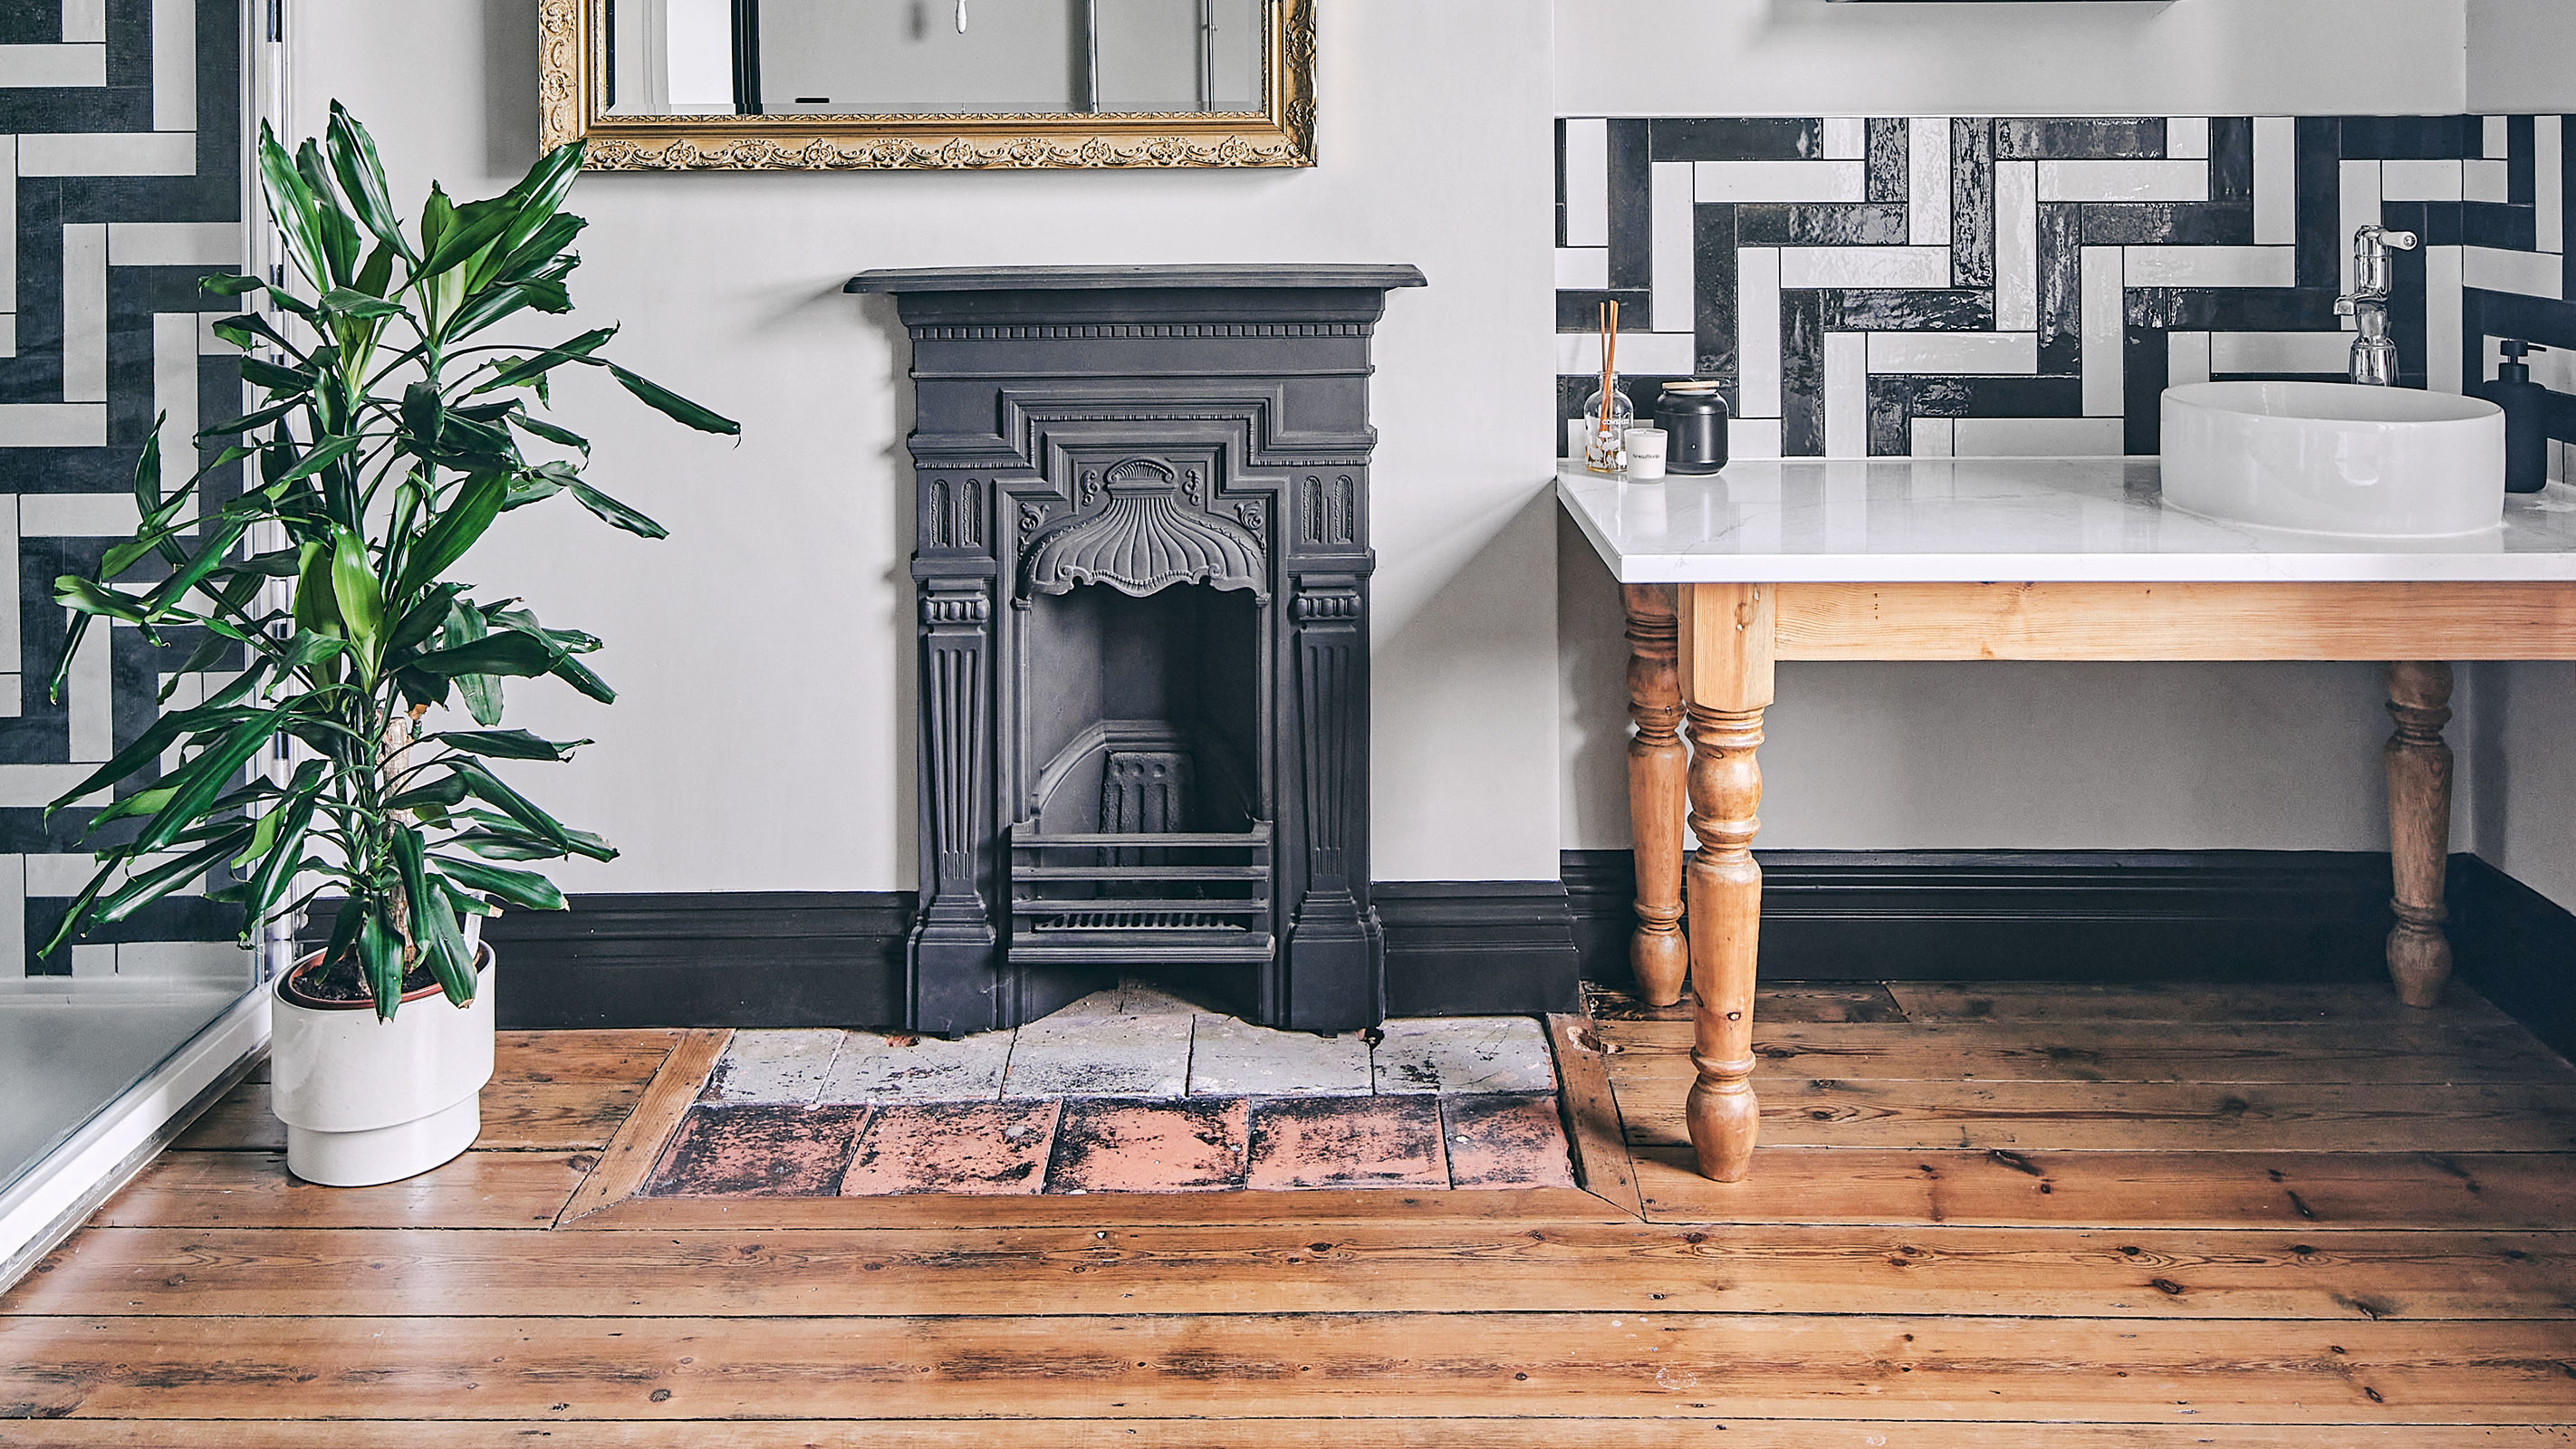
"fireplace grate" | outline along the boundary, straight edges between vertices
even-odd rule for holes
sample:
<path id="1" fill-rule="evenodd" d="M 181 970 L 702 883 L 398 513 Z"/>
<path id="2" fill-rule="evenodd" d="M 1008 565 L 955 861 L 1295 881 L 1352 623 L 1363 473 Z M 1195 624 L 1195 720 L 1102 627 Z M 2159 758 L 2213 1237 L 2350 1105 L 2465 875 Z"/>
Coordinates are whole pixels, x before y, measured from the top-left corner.
<path id="1" fill-rule="evenodd" d="M 1272 834 L 1268 822 L 1243 832 L 1096 832 L 1045 834 L 1025 824 L 1011 830 L 1011 911 L 1015 958 L 1065 964 L 1117 964 L 1142 960 L 1207 962 L 1268 959 L 1272 944 Z"/>
<path id="2" fill-rule="evenodd" d="M 1035 917 L 1032 928 L 1039 931 L 1156 930 L 1242 930 L 1246 927 L 1219 914 L 1206 911 L 1154 911 L 1079 912 Z"/>

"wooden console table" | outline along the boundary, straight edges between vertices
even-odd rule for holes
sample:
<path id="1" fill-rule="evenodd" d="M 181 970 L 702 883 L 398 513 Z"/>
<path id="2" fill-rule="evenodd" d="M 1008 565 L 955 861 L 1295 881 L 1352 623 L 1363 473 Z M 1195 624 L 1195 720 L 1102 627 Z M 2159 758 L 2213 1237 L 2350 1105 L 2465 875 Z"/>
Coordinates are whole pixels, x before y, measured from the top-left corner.
<path id="1" fill-rule="evenodd" d="M 2511 499 L 2504 528 L 2467 539 L 2398 542 L 2252 531 L 2165 509 L 2152 459 L 1737 462 L 1721 476 L 1631 484 L 1563 468 L 1558 495 L 1623 587 L 1629 644 L 1630 786 L 1638 893 L 1631 961 L 1644 998 L 1668 1006 L 1693 982 L 1696 1070 L 1686 1114 L 1700 1172 L 1722 1182 L 1746 1176 L 1758 1127 L 1751 1029 L 1763 876 L 1751 854 L 1763 784 L 1757 759 L 1777 661 L 2390 661 L 2388 709 L 2397 726 L 2386 750 L 2396 917 L 2386 957 L 2401 1000 L 2430 1006 L 2452 968 L 2442 887 L 2449 848 L 2451 753 L 2442 740 L 2453 680 L 2447 660 L 2576 660 L 2576 489 Z M 1683 934 L 1685 818 L 1700 844 L 1687 869 L 1688 935 Z"/>

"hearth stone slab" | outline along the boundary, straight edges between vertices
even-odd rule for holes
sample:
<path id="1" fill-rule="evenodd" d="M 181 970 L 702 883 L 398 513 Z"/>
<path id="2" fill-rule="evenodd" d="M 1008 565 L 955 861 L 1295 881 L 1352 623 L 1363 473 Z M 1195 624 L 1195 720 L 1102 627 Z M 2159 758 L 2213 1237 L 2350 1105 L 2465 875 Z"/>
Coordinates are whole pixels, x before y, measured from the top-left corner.
<path id="1" fill-rule="evenodd" d="M 814 1102 L 843 1046 L 844 1033 L 837 1030 L 750 1030 L 737 1030 L 715 1071 L 703 1099 L 733 1103 L 801 1104 Z"/>
<path id="2" fill-rule="evenodd" d="M 1188 1071 L 1188 1094 L 1193 1097 L 1223 1096 L 1368 1095 L 1372 1089 L 1370 1049 L 1358 1032 L 1328 1036 L 1263 1028 L 1232 1017 L 1202 1014 L 1196 1018 Z"/>
<path id="3" fill-rule="evenodd" d="M 1248 1152 L 1249 1103 L 1241 1098 L 1144 1101 L 1094 1098 L 1068 1101 L 1060 1121 L 1045 1190 L 1051 1193 L 1225 1191 L 1243 1186 Z"/>
<path id="4" fill-rule="evenodd" d="M 828 1077 L 821 1084 L 815 1100 L 826 1103 L 873 1101 L 889 1102 L 986 1101 L 999 1099 L 1013 1044 L 1012 1032 L 983 1033 L 950 1040 L 923 1036 L 904 1046 L 877 1032 L 849 1032 Z"/>
<path id="5" fill-rule="evenodd" d="M 829 1194 L 850 1157 L 853 1141 L 867 1124 L 872 1110 L 866 1107 L 817 1108 L 800 1105 L 701 1105 L 693 1108 L 666 1151 L 646 1192 L 655 1196 L 812 1196 Z"/>
<path id="6" fill-rule="evenodd" d="M 932 1193 L 979 1195 L 1033 1195 L 1043 1190 L 1048 1161 L 1063 1104 L 1056 1100 L 978 1104 L 901 1103 L 879 1108 L 858 1143 L 840 1187 L 843 1196 Z"/>
<path id="7" fill-rule="evenodd" d="M 1202 1008 L 1153 984 L 1130 979 L 1115 987 L 1092 993 L 1050 1014 L 1048 1020 L 1087 1018 L 1177 1015 L 1196 1015 Z"/>
<path id="8" fill-rule="evenodd" d="M 1005 1098 L 1080 1096 L 1179 1097 L 1185 1092 L 1194 1017 L 1184 1014 L 1125 1017 L 1107 1030 L 1098 1018 L 1047 1018 L 1019 1028 L 1002 1086 Z"/>
<path id="9" fill-rule="evenodd" d="M 1455 1188 L 1574 1187 L 1569 1154 L 1556 1099 L 1552 1094 L 1448 1096 L 1441 1099 L 1451 1184 Z"/>
<path id="10" fill-rule="evenodd" d="M 1555 1089 L 1551 1058 L 1544 1030 L 1533 1017 L 1390 1019 L 1374 1052 L 1375 1090 L 1380 1095 L 1459 1093 L 1540 1093 Z"/>
<path id="11" fill-rule="evenodd" d="M 1281 1098 L 1254 1103 L 1251 1119 L 1251 1152 L 1245 1186 L 1254 1190 L 1333 1188 L 1445 1188 L 1450 1184 L 1438 1101 L 1422 1097 L 1378 1097 L 1374 1098 Z"/>

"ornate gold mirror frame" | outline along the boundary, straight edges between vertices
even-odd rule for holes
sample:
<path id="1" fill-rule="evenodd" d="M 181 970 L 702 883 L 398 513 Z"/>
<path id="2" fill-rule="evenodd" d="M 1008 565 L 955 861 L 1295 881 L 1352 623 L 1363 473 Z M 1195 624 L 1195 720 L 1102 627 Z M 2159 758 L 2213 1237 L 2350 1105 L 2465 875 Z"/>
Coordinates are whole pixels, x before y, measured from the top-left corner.
<path id="1" fill-rule="evenodd" d="M 635 115 L 607 111 L 608 0 L 540 0 L 540 132 L 544 149 L 586 138 L 585 168 L 605 170 L 791 170 L 889 169 L 1293 167 L 1314 165 L 1314 0 L 1269 0 L 1264 48 L 1263 111 L 1219 113 Z"/>

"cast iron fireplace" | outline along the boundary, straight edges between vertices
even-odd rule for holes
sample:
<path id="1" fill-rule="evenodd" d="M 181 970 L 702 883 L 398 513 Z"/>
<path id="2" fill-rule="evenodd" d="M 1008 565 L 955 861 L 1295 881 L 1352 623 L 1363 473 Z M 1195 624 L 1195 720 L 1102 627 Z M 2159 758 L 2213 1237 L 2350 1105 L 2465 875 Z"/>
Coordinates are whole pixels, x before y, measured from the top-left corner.
<path id="1" fill-rule="evenodd" d="M 1387 289 L 1424 284 L 1410 266 L 879 270 L 852 279 L 850 291 L 894 293 L 913 348 L 920 683 L 920 911 L 906 952 L 913 1027 L 942 1034 L 1016 1026 L 1130 974 L 1149 975 L 1252 1021 L 1315 1031 L 1367 1027 L 1383 1017 L 1383 938 L 1369 898 L 1367 535 L 1369 344 Z"/>

